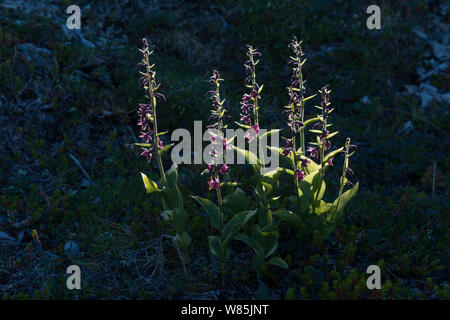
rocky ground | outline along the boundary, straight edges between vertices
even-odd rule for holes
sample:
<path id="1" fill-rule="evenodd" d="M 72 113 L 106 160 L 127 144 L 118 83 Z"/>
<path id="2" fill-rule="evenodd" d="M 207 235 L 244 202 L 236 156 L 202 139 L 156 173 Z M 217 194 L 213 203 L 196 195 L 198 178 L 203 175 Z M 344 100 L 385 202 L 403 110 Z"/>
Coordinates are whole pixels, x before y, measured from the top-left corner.
<path id="1" fill-rule="evenodd" d="M 438 1 L 420 1 L 405 7 L 385 1 L 385 33 L 373 36 L 358 28 L 365 23 L 362 7 L 349 2 L 335 10 L 331 4 L 322 9 L 308 3 L 312 17 L 330 21 L 310 28 L 296 25 L 297 18 L 278 5 L 268 9 L 257 4 L 177 1 L 79 1 L 83 19 L 81 31 L 67 30 L 66 25 L 65 1 L 7 1 L 0 1 L 0 288 L 5 297 L 64 298 L 251 298 L 291 297 L 286 290 L 298 298 L 441 298 L 448 294 L 448 232 L 448 174 L 449 164 L 448 105 L 450 98 L 449 75 L 448 6 Z M 361 200 L 353 206 L 353 212 L 340 231 L 342 238 L 334 236 L 325 252 L 313 247 L 282 282 L 274 272 L 264 284 L 253 280 L 253 275 L 246 271 L 235 271 L 226 287 L 218 286 L 212 260 L 203 246 L 194 254 L 193 267 L 196 277 L 193 283 L 183 283 L 176 255 L 156 217 L 158 203 L 144 195 L 136 172 L 146 167 L 130 144 L 137 141 L 136 107 L 142 96 L 137 87 L 137 49 L 144 35 L 157 50 L 158 65 L 169 105 L 163 113 L 165 126 L 170 129 L 185 126 L 205 110 L 205 82 L 212 66 L 221 68 L 229 82 L 225 88 L 230 92 L 241 86 L 242 43 L 253 42 L 264 50 L 265 58 L 262 76 L 268 78 L 265 117 L 276 128 L 283 120 L 276 108 L 284 98 L 278 96 L 285 84 L 277 80 L 287 74 L 281 54 L 286 52 L 283 31 L 302 29 L 308 51 L 311 88 L 328 79 L 336 89 L 336 102 L 343 114 L 336 120 L 345 133 L 356 137 L 361 153 L 355 164 L 360 180 L 365 182 Z M 365 274 L 362 266 L 370 257 L 388 265 L 390 286 L 383 295 L 369 295 L 357 286 Z M 66 264 L 81 263 L 88 288 L 78 296 L 61 289 Z M 182 173 L 187 192 L 199 184 L 198 171 Z M 192 232 L 200 237 L 205 227 L 201 217 L 193 219 Z M 246 252 L 237 251 L 234 263 L 246 270 Z M 385 229 L 399 230 L 400 234 L 393 236 L 378 226 L 386 219 L 393 224 Z M 424 238 L 423 245 L 407 249 L 398 243 L 402 238 L 411 245 Z M 357 216 L 361 212 L 381 215 L 375 218 Z M 340 274 L 326 277 L 335 265 Z M 337 31 L 343 24 L 352 34 Z M 38 230 L 39 240 L 33 239 L 32 229 Z M 374 247 L 379 256 L 367 254 Z M 406 223 L 408 227 L 396 228 L 398 223 Z M 361 118 L 366 122 L 356 129 Z"/>

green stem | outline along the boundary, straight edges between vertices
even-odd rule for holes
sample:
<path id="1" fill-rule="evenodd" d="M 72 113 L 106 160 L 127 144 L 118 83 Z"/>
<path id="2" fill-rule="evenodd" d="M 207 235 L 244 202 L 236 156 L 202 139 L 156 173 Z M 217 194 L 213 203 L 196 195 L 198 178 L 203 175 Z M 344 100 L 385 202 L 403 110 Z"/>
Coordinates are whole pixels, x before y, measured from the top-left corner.
<path id="1" fill-rule="evenodd" d="M 300 215 L 302 211 L 301 204 L 300 194 L 299 189 L 298 177 L 296 175 L 297 169 L 297 165 L 296 146 L 296 135 L 294 135 L 292 143 L 293 143 L 293 156 L 294 176 L 294 182 L 296 190 L 296 194 L 298 209 L 298 214 Z"/>

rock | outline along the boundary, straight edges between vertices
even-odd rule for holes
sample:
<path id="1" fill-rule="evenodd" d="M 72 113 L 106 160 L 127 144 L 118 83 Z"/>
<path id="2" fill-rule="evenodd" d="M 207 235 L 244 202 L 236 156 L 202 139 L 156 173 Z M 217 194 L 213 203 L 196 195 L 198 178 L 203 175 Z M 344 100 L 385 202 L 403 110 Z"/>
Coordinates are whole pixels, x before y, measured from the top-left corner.
<path id="1" fill-rule="evenodd" d="M 442 44 L 436 41 L 431 41 L 430 43 L 432 46 L 434 54 L 439 60 L 444 61 L 449 59 L 449 56 L 450 46 Z"/>
<path id="2" fill-rule="evenodd" d="M 15 242 L 15 239 L 14 238 L 10 236 L 5 232 L 0 231 L 0 242 L 4 241 L 7 242 Z"/>
<path id="3" fill-rule="evenodd" d="M 83 44 L 84 45 L 89 48 L 94 48 L 96 47 L 95 44 L 90 41 L 85 39 L 81 33 L 80 30 L 75 29 L 73 30 L 69 30 L 66 25 L 67 24 L 62 24 L 62 29 L 64 33 L 69 40 L 73 40 L 74 38 L 78 38 Z"/>
<path id="4" fill-rule="evenodd" d="M 30 43 L 26 43 L 24 44 L 17 44 L 16 46 L 17 56 L 19 57 L 26 63 L 32 64 L 37 70 L 51 70 L 54 65 L 54 61 L 51 55 L 52 55 L 51 51 L 45 48 L 38 47 Z"/>
<path id="5" fill-rule="evenodd" d="M 80 252 L 80 250 L 79 245 L 72 241 L 67 241 L 64 246 L 64 252 L 67 256 L 71 258 L 75 258 L 79 256 Z"/>
<path id="6" fill-rule="evenodd" d="M 361 101 L 363 102 L 361 103 L 367 104 L 371 101 L 369 97 L 368 96 L 364 96 Z"/>

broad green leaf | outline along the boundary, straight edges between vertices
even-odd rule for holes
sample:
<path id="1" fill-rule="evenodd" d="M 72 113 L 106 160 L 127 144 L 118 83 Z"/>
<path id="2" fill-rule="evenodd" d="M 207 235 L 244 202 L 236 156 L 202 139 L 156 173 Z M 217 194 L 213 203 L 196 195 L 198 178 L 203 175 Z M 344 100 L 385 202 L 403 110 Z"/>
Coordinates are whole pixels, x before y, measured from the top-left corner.
<path id="1" fill-rule="evenodd" d="M 237 188 L 236 189 L 233 193 L 229 195 L 224 198 L 224 203 L 228 205 L 234 213 L 236 213 L 245 210 L 247 207 L 247 200 L 244 191 L 241 190 L 243 189 Z"/>
<path id="2" fill-rule="evenodd" d="M 301 228 L 302 222 L 301 218 L 296 214 L 290 211 L 282 209 L 279 210 L 275 211 L 274 210 L 273 214 L 285 220 L 291 225 L 295 228 L 297 229 Z"/>
<path id="3" fill-rule="evenodd" d="M 168 180 L 169 184 L 174 184 L 175 186 L 178 182 L 178 167 L 176 163 L 173 163 L 173 164 L 170 169 L 166 171 L 166 179 Z"/>
<path id="4" fill-rule="evenodd" d="M 329 153 L 325 156 L 323 161 L 324 163 L 328 161 L 331 157 L 333 157 L 337 154 L 343 151 L 344 147 L 342 147 Z"/>
<path id="5" fill-rule="evenodd" d="M 191 197 L 195 200 L 205 209 L 209 216 L 210 222 L 212 226 L 213 227 L 218 230 L 220 229 L 220 211 L 219 209 L 213 202 L 208 199 L 202 198 L 198 196 L 193 196 Z"/>
<path id="6" fill-rule="evenodd" d="M 287 159 L 292 168 L 293 166 L 294 168 L 294 161 L 293 152 L 290 153 L 289 156 L 286 157 L 282 154 L 283 148 L 279 148 L 270 146 L 266 147 L 273 152 L 275 152 L 280 157 L 284 159 Z"/>
<path id="7" fill-rule="evenodd" d="M 181 233 L 177 233 L 175 237 L 175 241 L 177 242 L 179 248 L 182 253 L 187 254 L 190 250 L 192 242 L 192 240 L 188 233 L 187 232 L 183 232 Z"/>
<path id="8" fill-rule="evenodd" d="M 166 220 L 169 224 L 173 226 L 177 234 L 183 233 L 188 219 L 186 212 L 182 209 L 177 208 L 175 209 L 162 211 L 161 215 L 165 221 Z"/>
<path id="9" fill-rule="evenodd" d="M 289 268 L 288 267 L 287 263 L 282 259 L 278 257 L 273 257 L 266 263 L 285 269 Z"/>
<path id="10" fill-rule="evenodd" d="M 245 243 L 255 251 L 256 256 L 259 256 L 264 257 L 264 250 L 262 246 L 254 239 L 246 235 L 241 234 L 234 237 L 235 240 L 241 241 Z"/>
<path id="11" fill-rule="evenodd" d="M 221 255 L 222 247 L 220 239 L 218 236 L 209 236 L 208 238 L 209 246 L 211 251 L 215 256 L 219 256 Z"/>
<path id="12" fill-rule="evenodd" d="M 305 172 L 308 174 L 310 174 L 320 169 L 320 165 L 310 158 L 303 155 L 300 155 L 299 158 L 300 160 L 305 159 L 309 160 L 309 162 L 306 168 L 305 167 Z M 298 161 L 297 166 L 298 167 L 300 167 L 301 163 L 301 161 Z"/>
<path id="13" fill-rule="evenodd" d="M 357 182 L 353 187 L 345 192 L 337 199 L 333 202 L 333 204 L 336 208 L 327 218 L 327 220 L 335 222 L 339 221 L 342 217 L 343 215 L 343 211 L 346 205 L 356 194 L 358 190 L 359 186 L 359 182 Z"/>
<path id="14" fill-rule="evenodd" d="M 141 176 L 144 183 L 145 189 L 146 189 L 146 193 L 160 192 L 161 191 L 158 187 L 157 183 L 148 178 L 145 174 L 141 172 Z"/>
<path id="15" fill-rule="evenodd" d="M 279 132 L 282 130 L 280 129 L 273 129 L 271 130 L 266 132 L 260 136 L 260 139 L 267 137 L 266 136 L 268 137 L 273 134 L 277 132 Z"/>
<path id="16" fill-rule="evenodd" d="M 225 225 L 222 236 L 222 241 L 223 245 L 226 245 L 236 234 L 252 217 L 256 214 L 257 210 L 245 210 L 236 215 Z"/>
<path id="17" fill-rule="evenodd" d="M 259 171 L 261 164 L 257 156 L 253 153 L 248 150 L 244 150 L 232 145 L 232 148 L 236 150 L 239 154 L 243 155 L 245 159 L 257 169 L 257 171 Z"/>
<path id="18" fill-rule="evenodd" d="M 315 206 L 315 214 L 320 215 L 324 213 L 329 212 L 331 209 L 332 211 L 334 207 L 332 203 L 326 203 L 325 201 L 321 200 L 316 200 L 313 206 L 314 208 Z"/>
<path id="19" fill-rule="evenodd" d="M 166 145 L 161 149 L 158 149 L 158 153 L 161 155 L 165 154 L 166 152 L 170 150 L 170 148 L 174 146 L 173 142 L 172 144 Z"/>
<path id="20" fill-rule="evenodd" d="M 321 173 L 324 172 L 324 169 L 320 169 L 317 174 L 313 177 L 312 184 L 312 191 L 314 200 L 320 200 L 322 199 L 325 192 L 326 186 L 325 181 L 324 181 Z"/>
<path id="21" fill-rule="evenodd" d="M 261 229 L 256 224 L 252 230 L 252 238 L 258 241 L 259 244 L 264 248 L 265 256 L 266 257 L 270 256 L 276 249 L 278 245 L 278 231 L 274 225 L 268 225 Z"/>

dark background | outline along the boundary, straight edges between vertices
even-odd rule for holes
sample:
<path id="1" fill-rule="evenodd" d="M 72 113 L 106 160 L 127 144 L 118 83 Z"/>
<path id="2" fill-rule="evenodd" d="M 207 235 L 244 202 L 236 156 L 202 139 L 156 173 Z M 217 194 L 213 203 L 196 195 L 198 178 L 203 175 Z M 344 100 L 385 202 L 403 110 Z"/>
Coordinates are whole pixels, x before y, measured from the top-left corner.
<path id="1" fill-rule="evenodd" d="M 439 1 L 380 1 L 382 30 L 368 30 L 366 8 L 372 1 L 249 1 L 47 1 L 0 1 L 0 292 L 6 298 L 209 299 L 219 298 L 398 299 L 448 299 L 449 127 L 448 7 Z M 167 101 L 159 106 L 161 130 L 192 127 L 193 121 L 209 118 L 208 79 L 213 69 L 218 69 L 225 80 L 223 92 L 234 120 L 238 120 L 240 98 L 243 92 L 245 45 L 250 44 L 263 53 L 257 74 L 260 84 L 265 83 L 261 111 L 263 128 L 285 128 L 285 117 L 281 113 L 287 100 L 289 43 L 295 34 L 302 41 L 307 60 L 304 70 L 309 95 L 330 83 L 334 128 L 341 131 L 334 143 L 341 146 L 348 136 L 359 147 L 351 165 L 361 189 L 347 209 L 345 220 L 325 243 L 305 243 L 293 253 L 289 243 L 279 248 L 280 255 L 290 263 L 288 272 L 273 268 L 260 283 L 251 269 L 251 251 L 236 247 L 230 263 L 231 275 L 224 287 L 217 278 L 217 264 L 208 252 L 204 237 L 207 223 L 192 200 L 187 205 L 191 218 L 190 232 L 194 239 L 193 267 L 194 281 L 188 284 L 183 277 L 176 253 L 164 235 L 171 232 L 161 221 L 158 198 L 146 195 L 138 172 L 157 173 L 138 154 L 132 143 L 137 141 L 137 106 L 144 98 L 137 85 L 140 40 L 145 36 L 154 50 L 157 77 Z M 185 197 L 207 194 L 206 177 L 200 176 L 201 166 L 180 167 L 180 177 Z M 82 266 L 83 289 L 77 293 L 65 289 L 65 268 L 72 263 Z M 365 290 L 366 267 L 376 263 L 382 268 L 383 291 Z M 66 30 L 66 8 L 73 3 L 81 7 L 82 23 L 80 32 Z M 331 190 L 336 190 L 341 164 L 337 159 L 336 168 L 327 176 Z M 30 236 L 33 228 L 39 232 L 42 248 Z M 237 177 L 245 182 L 245 167 L 235 171 Z M 312 107 L 306 112 L 309 117 L 316 113 Z"/>

